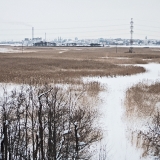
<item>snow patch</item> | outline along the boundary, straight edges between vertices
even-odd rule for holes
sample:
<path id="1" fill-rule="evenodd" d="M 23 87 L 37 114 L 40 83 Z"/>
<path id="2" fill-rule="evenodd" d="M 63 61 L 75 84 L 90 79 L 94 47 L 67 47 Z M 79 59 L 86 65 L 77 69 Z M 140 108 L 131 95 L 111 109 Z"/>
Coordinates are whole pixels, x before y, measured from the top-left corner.
<path id="1" fill-rule="evenodd" d="M 139 66 L 144 67 L 147 71 L 147 72 L 129 76 L 106 77 L 91 77 L 83 78 L 84 82 L 98 81 L 99 82 L 107 87 L 107 91 L 105 91 L 101 92 L 99 96 L 103 99 L 103 103 L 98 106 L 100 108 L 100 112 L 102 115 L 100 118 L 99 122 L 99 126 L 104 129 L 103 130 L 103 134 L 104 136 L 102 140 L 103 144 L 110 148 L 109 150 L 109 154 L 111 158 L 111 160 L 145 160 L 143 159 L 149 160 L 154 159 L 150 157 L 144 158 L 141 157 L 142 153 L 142 149 L 137 149 L 136 147 L 132 145 L 127 136 L 128 131 L 127 122 L 125 122 L 123 117 L 125 109 L 124 108 L 124 102 L 126 90 L 130 87 L 140 82 L 144 81 L 144 80 L 152 83 L 155 82 L 160 82 L 159 74 L 160 72 L 160 64 L 151 63 L 149 64 L 133 65 L 135 66 Z M 136 122 L 132 122 L 132 126 L 135 127 L 137 126 Z M 94 159 L 98 159 L 98 154 L 96 158 L 94 156 Z M 102 145 L 100 143 L 96 145 L 98 146 Z"/>
<path id="2" fill-rule="evenodd" d="M 85 145 L 87 143 L 83 142 L 79 142 L 78 145 L 81 146 Z"/>
<path id="3" fill-rule="evenodd" d="M 131 59 L 133 58 L 123 57 L 101 57 L 99 58 L 110 59 Z"/>
<path id="4" fill-rule="evenodd" d="M 23 52 L 22 49 L 17 50 L 19 49 L 4 48 L 0 48 L 0 53 L 19 53 L 26 52 L 24 53 L 28 52 L 27 53 L 31 52 L 35 52 L 37 51 L 28 50 L 28 51 L 23 49 Z"/>
<path id="5" fill-rule="evenodd" d="M 65 130 L 63 133 L 63 135 L 65 135 L 71 133 L 71 131 L 69 130 Z"/>

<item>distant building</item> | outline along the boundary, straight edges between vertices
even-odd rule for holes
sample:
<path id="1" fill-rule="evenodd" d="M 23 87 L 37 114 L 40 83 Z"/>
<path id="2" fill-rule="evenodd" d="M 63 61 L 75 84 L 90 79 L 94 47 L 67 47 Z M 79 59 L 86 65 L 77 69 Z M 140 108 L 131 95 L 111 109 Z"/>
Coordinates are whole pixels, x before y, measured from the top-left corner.
<path id="1" fill-rule="evenodd" d="M 75 41 L 78 41 L 78 39 L 79 38 L 75 37 Z"/>
<path id="2" fill-rule="evenodd" d="M 123 45 L 124 44 L 123 40 L 119 40 L 115 43 L 118 45 Z"/>
<path id="3" fill-rule="evenodd" d="M 32 45 L 36 46 L 56 46 L 56 43 L 52 42 L 48 42 L 40 41 L 41 42 L 37 42 Z"/>
<path id="4" fill-rule="evenodd" d="M 93 47 L 100 47 L 101 45 L 97 43 L 91 43 L 90 46 Z"/>
<path id="5" fill-rule="evenodd" d="M 23 46 L 32 46 L 32 40 L 28 38 L 25 38 L 23 42 L 22 40 Z"/>
<path id="6" fill-rule="evenodd" d="M 28 38 L 25 38 L 23 42 L 23 46 L 33 46 L 34 44 L 39 42 L 42 41 L 42 38 L 38 38 L 40 37 L 36 38 L 33 38 L 32 40 Z"/>
<path id="7" fill-rule="evenodd" d="M 148 45 L 148 40 L 146 35 L 144 42 L 144 45 Z"/>
<path id="8" fill-rule="evenodd" d="M 32 40 L 33 44 L 39 42 L 43 41 L 42 40 L 42 38 L 40 37 L 36 37 L 38 38 L 33 38 Z"/>
<path id="9" fill-rule="evenodd" d="M 68 42 L 67 41 L 66 46 L 77 46 L 77 43 L 73 42 Z"/>

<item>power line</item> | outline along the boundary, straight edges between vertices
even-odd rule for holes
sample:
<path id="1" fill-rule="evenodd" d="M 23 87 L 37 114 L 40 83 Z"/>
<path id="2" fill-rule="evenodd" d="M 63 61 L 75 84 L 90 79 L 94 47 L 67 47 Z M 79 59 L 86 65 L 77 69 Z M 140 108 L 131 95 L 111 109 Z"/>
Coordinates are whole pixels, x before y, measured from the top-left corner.
<path id="1" fill-rule="evenodd" d="M 98 35 L 99 35 L 103 34 L 99 32 L 106 32 L 100 37 L 105 37 L 103 36 L 107 35 L 107 37 L 117 35 L 127 35 L 130 33 L 120 32 L 118 31 L 123 31 L 123 30 L 127 31 L 128 29 L 129 28 L 124 29 L 120 29 L 116 27 L 124 26 L 122 27 L 125 28 L 126 24 L 120 24 L 118 25 L 111 25 L 99 26 L 81 27 L 69 27 L 55 28 L 51 28 L 39 29 L 41 28 L 36 29 L 36 33 L 40 35 L 44 34 L 44 32 L 43 33 L 39 31 L 48 31 L 47 32 L 47 34 L 52 36 L 54 33 L 54 35 L 65 34 L 76 33 L 74 34 L 88 33 L 98 33 Z M 160 33 L 159 31 L 146 30 L 142 29 L 135 29 L 136 33 L 135 35 L 141 35 L 159 37 L 157 34 L 155 35 L 153 35 L 155 32 L 156 33 Z M 12 31 L 31 31 L 31 29 L 24 29 L 20 28 L 22 29 L 1 29 L 0 31 L 7 31 L 7 32 Z M 12 35 L 18 35 L 16 36 L 23 35 L 28 35 L 28 32 L 18 33 L 4 33 L 4 32 L 0 35 L 7 35 L 5 36 Z M 160 29 L 159 27 L 150 26 L 142 25 L 136 25 L 137 28 L 143 26 L 147 27 L 151 27 L 155 28 Z M 67 29 L 66 31 L 60 32 L 62 31 L 48 32 L 50 30 L 55 30 L 57 29 L 59 30 L 63 29 Z M 108 27 L 112 27 L 115 29 L 110 29 L 100 30 L 97 28 L 103 28 L 103 27 L 107 28 Z M 143 34 L 141 33 L 143 32 L 152 32 L 153 34 L 151 36 L 151 34 L 145 33 L 147 34 Z M 78 29 L 81 31 L 68 31 L 71 29 Z M 120 33 L 106 33 L 111 31 L 115 31 Z M 80 29 L 86 29 L 84 28 L 88 29 L 86 28 L 90 29 L 89 31 L 83 30 Z M 90 30 L 94 28 L 97 30 Z M 133 31 L 132 28 L 130 32 Z M 133 27 L 132 24 L 130 27 Z M 88 36 L 86 37 L 90 37 L 92 36 Z M 95 37 L 95 34 L 94 35 L 93 37 Z M 137 32 L 142 32 L 140 33 Z M 81 36 L 80 34 L 79 36 Z M 114 28 L 115 27 L 117 28 Z"/>
<path id="2" fill-rule="evenodd" d="M 52 28 L 38 29 L 38 28 L 35 30 L 47 30 L 60 29 L 73 29 L 86 28 L 103 28 L 104 26 L 104 28 L 108 27 L 119 26 L 127 26 L 127 24 L 124 24 L 120 25 L 113 25 L 101 26 L 97 26 L 83 27 L 73 27 L 59 28 L 60 27 L 56 28 Z M 1 31 L 8 30 L 6 31 L 11 30 L 31 30 L 29 29 L 1 29 Z"/>
<path id="3" fill-rule="evenodd" d="M 96 31 L 98 30 L 92 31 L 82 31 L 76 32 L 78 31 L 72 32 L 58 32 L 60 33 L 54 32 L 46 32 L 49 34 L 62 34 L 75 33 L 89 33 L 100 32 L 113 31 L 120 31 L 125 30 L 126 32 L 126 29 L 119 29 L 117 30 L 102 30 Z M 9 34 L 2 33 L 4 34 L 0 34 L 1 35 L 25 35 L 27 34 L 15 33 L 11 33 L 13 34 L 7 33 Z M 122 34 L 122 33 L 121 32 L 121 34 Z"/>
<path id="4" fill-rule="evenodd" d="M 98 33 L 104 31 L 117 31 L 117 30 L 101 30 L 99 31 L 89 31 L 75 32 L 64 32 L 66 33 L 62 32 L 58 33 L 56 32 L 52 33 L 48 32 L 47 33 L 51 35 L 54 34 L 58 34 L 56 35 L 62 34 L 77 33 L 77 34 L 80 33 L 96 33 L 97 32 Z M 115 35 L 121 35 L 126 34 L 124 35 L 129 35 L 129 33 L 128 32 L 124 33 L 125 32 L 121 33 L 123 32 L 119 33 L 112 33 L 114 34 L 110 33 L 105 33 L 110 36 Z M 28 33 L 23 34 L 25 33 L 20 34 L 22 33 L 20 33 L 4 34 L 5 33 L 1 34 L 0 35 L 8 35 L 6 36 L 11 35 L 27 35 Z M 156 35 L 150 34 L 147 33 L 148 37 L 149 36 L 159 37 L 160 39 L 160 36 Z M 146 36 L 146 34 L 138 33 L 138 31 L 136 31 L 135 35 L 142 35 Z M 45 34 L 41 32 L 41 33 L 38 34 Z M 127 29 L 122 29 L 122 30 L 126 30 Z M 119 29 L 118 32 L 119 31 L 120 31 Z"/>
<path id="5" fill-rule="evenodd" d="M 16 22 L 11 21 L 5 22 L 6 21 L 1 21 L 1 23 L 5 23 L 14 24 L 19 23 L 17 24 L 21 24 L 33 26 L 29 24 L 38 23 L 36 24 L 40 23 L 44 23 L 42 24 L 47 23 L 55 23 L 53 24 L 57 23 L 72 22 L 104 22 L 102 21 L 106 22 L 105 21 L 109 22 L 122 21 L 122 20 L 127 21 L 127 18 L 122 18 L 124 19 L 118 18 L 111 17 L 113 18 L 111 19 L 102 19 L 104 20 L 97 19 L 81 20 L 77 19 L 79 20 L 67 20 L 59 21 L 61 20 L 56 21 L 58 20 L 52 21 L 42 21 L 44 22 L 40 21 L 24 21 L 26 22 L 18 21 L 14 21 Z M 144 20 L 146 19 L 141 19 L 137 18 L 135 19 L 134 17 L 134 21 L 141 21 L 148 22 L 148 20 L 149 19 Z M 149 22 L 157 22 L 157 20 L 150 20 Z"/>
<path id="6" fill-rule="evenodd" d="M 135 35 L 142 35 L 146 36 L 146 34 L 138 33 L 136 31 Z M 147 34 L 147 36 L 151 36 L 158 37 L 160 38 L 160 36 L 156 35 Z"/>
<path id="7" fill-rule="evenodd" d="M 27 25 L 33 26 L 29 24 L 31 24 L 35 23 L 33 24 L 38 23 L 36 24 L 40 23 L 44 23 L 42 24 L 47 23 L 55 23 L 53 24 L 60 23 L 68 22 L 66 23 L 71 22 L 76 22 L 74 23 L 81 22 L 104 22 L 102 21 L 106 22 L 105 21 L 109 22 L 114 21 L 112 22 L 117 21 L 121 20 L 119 21 L 126 20 L 128 19 L 111 19 L 113 20 L 109 19 L 105 19 L 101 20 L 100 19 L 94 20 L 96 19 L 92 20 L 91 19 L 87 20 L 81 20 L 77 19 L 79 20 L 73 20 L 75 21 L 71 20 L 72 21 L 68 20 L 64 21 L 65 20 L 61 21 L 52 21 L 46 22 L 48 21 L 44 22 L 46 21 L 41 22 L 43 21 L 39 22 L 41 21 L 34 21 L 20 22 L 21 21 L 13 22 L 14 21 L 6 22 L 2 22 L 1 20 L 1 23 L 16 24 L 16 23 L 19 24 L 24 25 L 22 24 Z"/>
<path id="8" fill-rule="evenodd" d="M 145 27 L 155 28 L 160 29 L 160 27 L 154 26 L 141 25 L 136 24 L 136 26 Z"/>

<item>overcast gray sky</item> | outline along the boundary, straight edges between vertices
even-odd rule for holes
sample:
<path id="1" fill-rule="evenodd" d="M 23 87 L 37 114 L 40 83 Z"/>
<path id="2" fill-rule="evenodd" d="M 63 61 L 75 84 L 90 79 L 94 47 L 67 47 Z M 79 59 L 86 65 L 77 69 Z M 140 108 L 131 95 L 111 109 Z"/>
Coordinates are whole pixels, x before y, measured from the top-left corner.
<path id="1" fill-rule="evenodd" d="M 137 39 L 138 38 L 144 39 L 146 35 L 150 39 L 160 39 L 160 0 L 0 0 L 0 41 L 5 40 L 21 40 L 25 38 L 32 38 L 32 26 L 34 27 L 35 31 L 34 37 L 45 37 L 45 31 L 47 36 L 47 40 L 51 40 L 58 37 L 67 38 L 76 38 L 74 37 L 83 38 L 101 38 L 99 37 L 108 38 L 130 38 L 130 19 L 133 18 L 134 22 L 134 33 L 133 37 Z"/>

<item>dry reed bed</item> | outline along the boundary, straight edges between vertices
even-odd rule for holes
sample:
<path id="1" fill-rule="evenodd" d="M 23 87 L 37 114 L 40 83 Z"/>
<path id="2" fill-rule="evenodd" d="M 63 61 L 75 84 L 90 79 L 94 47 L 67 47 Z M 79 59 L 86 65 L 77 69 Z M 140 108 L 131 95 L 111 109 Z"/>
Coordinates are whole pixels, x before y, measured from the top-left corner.
<path id="1" fill-rule="evenodd" d="M 45 82 L 70 83 L 74 83 L 74 81 L 78 82 L 78 78 L 79 79 L 84 76 L 105 76 L 130 75 L 145 72 L 144 68 L 140 67 L 122 66 L 117 66 L 117 64 L 143 64 L 149 62 L 142 59 L 152 58 L 155 57 L 154 61 L 160 57 L 159 52 L 152 51 L 151 49 L 135 49 L 136 53 L 131 54 L 127 53 L 128 49 L 126 48 L 118 48 L 118 53 L 115 53 L 115 48 L 82 48 L 84 47 L 75 48 L 65 47 L 67 48 L 54 47 L 50 48 L 28 47 L 24 47 L 24 53 L 0 53 L 0 82 L 13 82 L 20 83 L 24 82 L 28 83 L 31 81 L 35 81 L 39 82 L 43 81 Z M 34 53 L 25 53 L 25 51 L 28 51 L 33 49 Z M 64 50 L 65 48 L 65 53 L 59 53 L 59 51 Z M 11 48 L 20 50 L 20 47 Z M 123 59 L 118 59 L 115 57 L 120 57 Z M 109 59 L 101 57 L 110 57 Z"/>
<path id="2" fill-rule="evenodd" d="M 128 89 L 126 93 L 125 105 L 126 109 L 126 113 L 127 117 L 132 118 L 132 117 L 141 118 L 146 118 L 153 115 L 157 112 L 157 108 L 159 111 L 160 99 L 160 83 L 157 82 L 151 85 L 147 85 L 149 84 L 142 82 Z"/>
<path id="3" fill-rule="evenodd" d="M 116 48 L 105 48 L 97 47 L 99 48 L 81 47 L 51 47 L 53 48 L 46 47 L 48 48 L 42 47 L 24 47 L 24 52 L 26 51 L 36 51 L 36 53 L 34 52 L 32 54 L 28 53 L 22 55 L 21 53 L 16 53 L 17 57 L 18 55 L 20 56 L 36 57 L 38 52 L 38 57 L 46 58 L 44 57 L 51 58 L 55 57 L 64 58 L 62 57 L 72 59 L 76 58 L 81 59 L 96 59 L 96 58 L 108 56 L 109 57 L 121 57 L 136 58 L 140 59 L 141 58 L 145 59 L 160 58 L 160 50 L 156 49 L 148 48 L 134 48 L 134 52 L 136 53 L 129 54 L 131 53 L 126 53 L 128 52 L 128 48 L 123 48 L 121 47 L 117 49 L 118 51 L 116 54 Z M 15 49 L 21 50 L 21 47 L 9 47 L 11 48 L 15 50 L 17 50 Z M 63 51 L 64 49 L 65 51 L 63 54 L 59 54 L 60 51 Z M 46 56 L 43 55 L 46 54 Z"/>
<path id="4" fill-rule="evenodd" d="M 160 127 L 160 83 L 156 82 L 150 85 L 144 82 L 142 82 L 128 89 L 126 95 L 125 108 L 126 106 L 126 114 L 127 118 L 132 119 L 138 120 L 140 119 L 142 120 L 137 123 L 143 122 L 145 126 L 146 127 L 142 126 L 141 127 L 136 129 L 137 130 L 131 130 L 131 134 L 132 136 L 131 140 L 132 144 L 136 144 L 137 149 L 138 148 L 142 148 L 143 152 L 142 157 L 151 156 L 156 159 L 156 158 L 159 159 L 160 157 L 160 152 L 159 148 L 160 142 L 160 133 L 159 135 Z"/>
<path id="5" fill-rule="evenodd" d="M 42 79 L 45 81 L 51 81 L 63 83 L 70 82 L 70 79 L 76 78 L 80 78 L 86 76 L 111 76 L 124 75 L 122 76 L 145 72 L 145 69 L 141 67 L 125 66 L 118 66 L 114 64 L 110 63 L 93 60 L 89 60 L 61 59 L 49 59 L 43 58 L 45 59 L 39 58 L 22 58 L 7 54 L 4 56 L 0 56 L 0 81 L 3 82 L 24 82 L 24 79 L 26 82 L 32 79 L 38 80 Z"/>
<path id="6" fill-rule="evenodd" d="M 116 48 L 80 48 L 80 50 L 77 50 L 77 48 L 68 48 L 70 47 L 65 48 L 61 48 L 57 47 L 59 48 L 52 48 L 45 50 L 38 50 L 39 54 L 40 52 L 43 58 L 43 53 L 47 53 L 47 56 L 48 54 L 50 58 L 55 58 L 74 59 L 92 59 L 97 60 L 104 61 L 104 57 L 108 57 L 112 59 L 105 59 L 106 62 L 110 62 L 114 64 L 145 64 L 149 62 L 156 62 L 160 63 L 160 50 L 157 51 L 157 50 L 150 48 L 134 48 L 135 53 L 129 54 L 131 53 L 126 53 L 128 52 L 128 48 L 118 48 L 117 51 L 118 51 L 116 54 Z M 61 55 L 58 51 L 62 49 L 64 49 L 67 51 Z M 115 59 L 117 58 L 123 58 L 121 59 Z M 127 58 L 129 59 L 124 59 Z"/>

